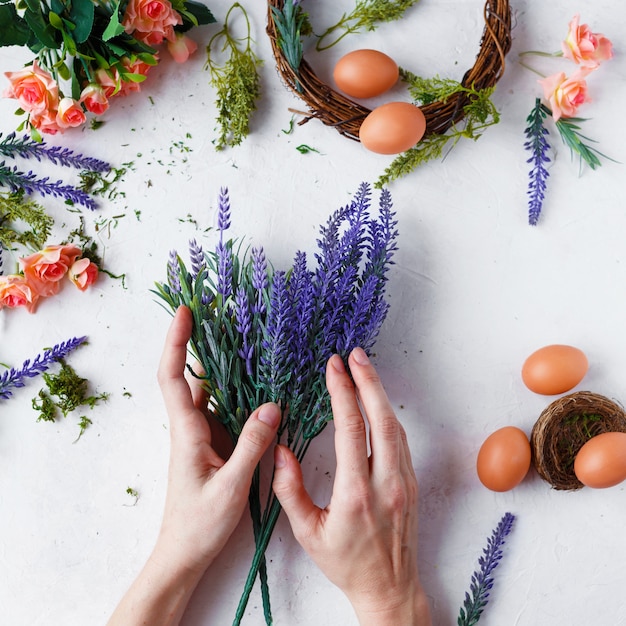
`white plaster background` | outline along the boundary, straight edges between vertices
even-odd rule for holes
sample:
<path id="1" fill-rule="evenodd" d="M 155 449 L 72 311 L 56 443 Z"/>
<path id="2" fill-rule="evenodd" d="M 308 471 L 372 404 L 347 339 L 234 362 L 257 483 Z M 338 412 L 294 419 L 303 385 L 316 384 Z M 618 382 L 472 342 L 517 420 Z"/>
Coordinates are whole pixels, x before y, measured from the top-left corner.
<path id="1" fill-rule="evenodd" d="M 498 495 L 481 487 L 474 470 L 476 452 L 487 434 L 509 423 L 529 431 L 550 398 L 531 394 L 520 381 L 524 357 L 547 343 L 571 343 L 587 352 L 591 369 L 580 387 L 626 402 L 625 283 L 624 131 L 626 11 L 618 3 L 600 0 L 513 1 L 513 46 L 494 98 L 502 117 L 478 142 L 461 141 L 443 162 L 433 162 L 390 186 L 400 224 L 400 248 L 390 280 L 391 311 L 376 349 L 376 363 L 408 434 L 421 490 L 420 567 L 437 626 L 452 625 L 487 537 L 506 510 L 518 516 L 481 623 L 489 626 L 614 626 L 626 623 L 624 513 L 624 486 L 602 491 L 556 492 L 532 472 L 516 490 Z M 0 407 L 0 623 L 21 626 L 103 624 L 149 554 L 159 526 L 165 487 L 168 450 L 167 421 L 154 374 L 169 319 L 149 291 L 164 276 L 168 253 L 215 224 L 216 197 L 221 185 L 229 186 L 233 208 L 233 233 L 263 246 L 276 266 L 289 265 L 296 249 L 313 249 L 318 227 L 332 211 L 347 202 L 361 181 L 375 181 L 391 159 L 371 154 L 314 120 L 285 135 L 291 116 L 288 107 L 302 108 L 277 77 L 265 33 L 265 3 L 246 2 L 263 67 L 263 97 L 252 123 L 252 135 L 239 147 L 218 153 L 213 149 L 215 106 L 202 50 L 216 26 L 195 30 L 200 52 L 183 67 L 164 59 L 138 94 L 114 103 L 99 131 L 70 132 L 49 140 L 114 163 L 134 162 L 119 188 L 126 195 L 105 203 L 86 223 L 123 214 L 116 227 L 99 233 L 109 271 L 127 274 L 126 287 L 104 276 L 88 294 L 67 287 L 60 296 L 44 302 L 35 316 L 18 310 L 0 312 L 0 361 L 16 366 L 45 347 L 76 335 L 88 334 L 90 344 L 70 357 L 73 366 L 111 399 L 87 414 L 94 422 L 78 442 L 74 416 L 54 424 L 37 423 L 30 402 L 40 385 L 36 378 Z M 543 216 L 537 228 L 526 225 L 527 153 L 522 149 L 525 120 L 539 91 L 535 76 L 517 64 L 517 53 L 530 49 L 556 51 L 576 10 L 583 21 L 614 40 L 615 58 L 589 79 L 594 102 L 584 106 L 585 131 L 615 161 L 582 173 L 558 139 Z M 339 54 L 357 47 L 381 48 L 417 74 L 459 77 L 473 63 L 482 29 L 482 1 L 423 0 L 400 22 L 348 40 L 331 53 L 307 56 L 325 77 Z M 348 603 L 305 557 L 281 518 L 268 552 L 276 625 L 356 625 Z M 252 553 L 251 530 L 245 516 L 227 549 L 204 578 L 183 621 L 186 626 L 230 624 Z M 311 447 L 305 465 L 305 478 L 320 505 L 327 502 L 334 470 L 331 425 Z M 352 2 L 311 4 L 315 24 L 327 24 Z M 0 71 L 14 70 L 29 57 L 18 50 L 0 49 Z M 0 99 L 1 132 L 15 128 L 14 102 Z M 244 624 L 263 625 L 257 586 Z M 566 61 L 535 60 L 543 73 L 572 69 Z M 220 21 L 230 3 L 214 2 L 209 4 Z M 306 143 L 321 152 L 302 155 L 295 148 Z M 127 486 L 140 493 L 134 507 Z M 63 204 L 45 201 L 63 216 Z"/>

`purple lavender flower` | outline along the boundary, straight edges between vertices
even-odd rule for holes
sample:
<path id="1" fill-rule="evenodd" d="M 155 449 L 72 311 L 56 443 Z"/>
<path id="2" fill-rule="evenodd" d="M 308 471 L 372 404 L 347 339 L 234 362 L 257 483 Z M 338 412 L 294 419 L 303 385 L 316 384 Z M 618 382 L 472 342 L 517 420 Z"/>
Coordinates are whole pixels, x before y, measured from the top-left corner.
<path id="1" fill-rule="evenodd" d="M 38 162 L 45 158 L 58 165 L 96 172 L 104 173 L 111 170 L 110 164 L 101 160 L 75 153 L 69 148 L 58 146 L 48 146 L 44 141 L 38 142 L 26 135 L 18 139 L 13 131 L 0 141 L 0 155 L 11 157 L 18 156 L 26 159 L 35 158 Z"/>
<path id="2" fill-rule="evenodd" d="M 25 361 L 20 369 L 11 368 L 3 373 L 0 377 L 0 400 L 10 398 L 12 395 L 11 387 L 18 388 L 25 386 L 25 378 L 32 378 L 47 370 L 51 365 L 59 360 L 64 358 L 80 345 L 86 341 L 86 336 L 78 338 L 73 338 L 65 342 L 58 344 L 51 348 L 45 349 L 43 353 L 36 356 L 33 362 L 29 359 Z"/>
<path id="3" fill-rule="evenodd" d="M 246 362 L 246 371 L 249 377 L 253 375 L 252 361 L 254 350 L 254 344 L 250 344 L 250 337 L 252 330 L 252 319 L 248 297 L 245 288 L 240 285 L 235 296 L 235 320 L 236 318 L 235 328 L 242 338 L 242 344 L 238 351 L 238 355 Z"/>
<path id="4" fill-rule="evenodd" d="M 251 254 L 253 271 L 252 278 L 252 285 L 256 293 L 256 301 L 253 306 L 253 313 L 257 314 L 261 314 L 265 313 L 266 309 L 264 298 L 264 293 L 268 286 L 269 282 L 267 271 L 267 263 L 263 248 L 252 248 Z"/>
<path id="5" fill-rule="evenodd" d="M 231 246 L 220 241 L 217 245 L 216 249 L 217 261 L 217 282 L 216 291 L 222 296 L 224 301 L 232 295 L 232 284 L 233 258 Z"/>
<path id="6" fill-rule="evenodd" d="M 4 185 L 12 192 L 17 192 L 21 190 L 28 194 L 32 194 L 38 192 L 44 195 L 50 195 L 54 197 L 61 197 L 72 203 L 79 204 L 94 211 L 97 207 L 95 201 L 85 192 L 70 185 L 63 184 L 63 181 L 49 182 L 49 177 L 38 178 L 36 174 L 30 171 L 26 174 L 18 170 L 16 166 L 8 167 L 3 160 L 0 164 L 0 185 Z"/>
<path id="7" fill-rule="evenodd" d="M 197 243 L 196 239 L 192 239 L 189 243 L 189 252 L 191 264 L 192 272 L 192 278 L 195 279 L 205 267 L 205 262 L 204 253 L 201 245 Z"/>
<path id="8" fill-rule="evenodd" d="M 222 187 L 218 197 L 218 228 L 220 231 L 220 237 L 224 230 L 225 231 L 229 229 L 231 224 L 230 219 L 230 204 L 228 188 Z"/>
<path id="9" fill-rule="evenodd" d="M 169 254 L 167 269 L 169 287 L 176 293 L 181 294 L 181 287 L 179 275 L 180 271 L 180 263 L 176 250 L 171 250 Z"/>
<path id="10" fill-rule="evenodd" d="M 525 134 L 528 140 L 524 143 L 524 148 L 533 154 L 526 162 L 532 164 L 532 168 L 529 172 L 529 182 L 527 194 L 529 198 L 528 202 L 529 212 L 529 225 L 536 225 L 542 210 L 549 173 L 545 166 L 550 160 L 546 153 L 551 149 L 546 137 L 549 133 L 543 123 L 546 117 L 547 113 L 539 98 L 537 98 L 533 109 L 527 118 L 528 125 L 525 130 Z"/>
<path id="11" fill-rule="evenodd" d="M 487 547 L 483 549 L 483 555 L 479 559 L 480 570 L 473 573 L 470 588 L 472 596 L 466 593 L 464 601 L 464 609 L 460 608 L 460 614 L 457 620 L 458 626 L 474 626 L 478 621 L 488 601 L 489 593 L 493 586 L 494 582 L 492 574 L 499 563 L 503 555 L 501 547 L 505 542 L 506 536 L 510 533 L 515 518 L 513 514 L 507 512 L 501 519 L 487 543 Z"/>
<path id="12" fill-rule="evenodd" d="M 293 317 L 288 297 L 286 275 L 284 271 L 276 271 L 273 276 L 270 298 L 270 306 L 266 323 L 265 336 L 262 345 L 263 349 L 260 362 L 260 382 L 267 391 L 270 401 L 276 402 L 282 398 L 284 386 L 290 375 L 292 366 L 291 339 L 293 335 Z"/>

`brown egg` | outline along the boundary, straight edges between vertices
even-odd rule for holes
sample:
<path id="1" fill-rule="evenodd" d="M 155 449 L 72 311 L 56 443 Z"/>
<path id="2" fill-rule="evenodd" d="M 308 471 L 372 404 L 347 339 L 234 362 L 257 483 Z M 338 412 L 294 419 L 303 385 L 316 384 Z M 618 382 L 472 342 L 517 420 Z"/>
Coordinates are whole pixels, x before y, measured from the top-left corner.
<path id="1" fill-rule="evenodd" d="M 395 61 L 385 54 L 379 51 L 370 49 L 362 49 L 353 51 L 343 56 L 337 63 L 334 69 L 333 78 L 339 90 L 354 98 L 369 98 L 377 96 L 390 89 L 398 81 L 399 73 L 398 66 Z"/>
<path id="2" fill-rule="evenodd" d="M 527 358 L 522 368 L 522 379 L 526 386 L 535 393 L 546 395 L 554 395 L 567 392 L 581 382 L 588 370 L 588 359 L 582 351 L 572 346 L 555 344 L 546 346 L 536 351 Z"/>
<path id="3" fill-rule="evenodd" d="M 359 137 L 362 144 L 369 150 L 377 153 L 390 155 L 403 152 L 416 145 L 425 132 L 426 122 L 424 115 L 420 108 L 407 102 L 390 102 L 375 108 L 364 120 L 360 128 Z"/>
<path id="4" fill-rule="evenodd" d="M 531 460 L 531 450 L 529 441 L 525 433 L 519 428 L 512 426 L 506 426 L 492 433 L 483 443 L 478 453 L 476 467 L 478 476 L 483 485 L 493 491 L 500 492 L 508 491 L 518 485 L 524 478 L 529 471 Z"/>
<path id="5" fill-rule="evenodd" d="M 606 488 L 614 486 L 626 480 L 626 433 L 618 432 L 607 432 L 595 436 L 588 440 L 580 449 L 576 456 L 574 464 L 574 471 L 577 477 L 584 485 L 594 488 Z"/>

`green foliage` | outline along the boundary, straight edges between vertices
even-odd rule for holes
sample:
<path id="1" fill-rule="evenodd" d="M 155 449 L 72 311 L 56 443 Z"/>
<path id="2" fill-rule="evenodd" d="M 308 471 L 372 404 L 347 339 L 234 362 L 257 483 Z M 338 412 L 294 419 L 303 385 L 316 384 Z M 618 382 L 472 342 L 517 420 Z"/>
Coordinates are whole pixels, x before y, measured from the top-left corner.
<path id="1" fill-rule="evenodd" d="M 416 4 L 418 0 L 357 0 L 355 8 L 349 13 L 344 13 L 338 22 L 329 28 L 319 37 L 315 48 L 319 51 L 327 49 L 333 46 L 348 35 L 366 30 L 375 30 L 380 23 L 394 21 L 402 18 L 406 10 Z M 335 37 L 329 43 L 325 41 L 333 36 Z M 339 36 L 334 34 L 339 31 Z"/>
<path id="2" fill-rule="evenodd" d="M 207 46 L 207 67 L 211 74 L 211 84 L 217 91 L 218 124 L 220 131 L 216 144 L 216 149 L 221 150 L 228 146 L 238 146 L 250 132 L 249 126 L 252 113 L 256 110 L 256 102 L 260 95 L 260 81 L 258 70 L 263 62 L 253 53 L 249 18 L 243 7 L 237 2 L 232 5 L 227 14 L 222 29 L 212 37 Z M 247 36 L 238 39 L 233 36 L 229 28 L 229 19 L 236 8 L 244 15 L 247 27 Z M 221 53 L 228 53 L 228 60 L 221 66 L 214 58 Z"/>
<path id="3" fill-rule="evenodd" d="M 74 369 L 63 360 L 59 360 L 62 369 L 56 374 L 46 372 L 42 374 L 46 387 L 38 392 L 38 396 L 32 400 L 32 407 L 39 412 L 38 421 L 56 421 L 59 411 L 65 417 L 80 407 L 88 407 L 92 409 L 101 401 L 106 401 L 109 394 L 103 393 L 96 395 L 90 395 L 88 389 L 89 381 L 79 376 Z M 92 423 L 90 419 L 83 415 L 79 419 L 79 439 L 87 427 Z"/>
<path id="4" fill-rule="evenodd" d="M 460 83 L 452 80 L 438 78 L 425 79 L 401 69 L 401 76 L 408 84 L 409 90 L 416 102 L 422 104 L 438 101 L 444 102 L 455 93 L 466 93 L 469 97 L 469 102 L 463 107 L 464 117 L 461 126 L 454 125 L 444 134 L 428 134 L 416 146 L 397 156 L 391 164 L 378 179 L 375 186 L 379 188 L 406 175 L 424 163 L 443 156 L 446 145 L 451 141 L 450 150 L 462 138 L 468 138 L 476 141 L 486 128 L 499 122 L 500 116 L 490 98 L 496 87 L 477 90 L 472 87 L 465 87 Z"/>
<path id="5" fill-rule="evenodd" d="M 23 192 L 12 193 L 0 192 L 0 247 L 11 251 L 18 245 L 37 250 L 44 247 L 49 236 L 54 222 L 53 218 L 46 213 L 45 209 L 33 201 L 25 198 Z M 20 230 L 20 225 L 24 226 Z"/>
<path id="6" fill-rule="evenodd" d="M 581 128 L 580 123 L 586 120 L 584 118 L 574 117 L 567 118 L 561 117 L 555 124 L 561 138 L 565 144 L 570 150 L 572 157 L 576 154 L 580 156 L 581 166 L 583 161 L 593 170 L 601 166 L 600 157 L 611 159 L 591 146 L 584 142 L 593 142 L 595 141 L 581 134 Z M 544 106 L 548 113 L 551 114 L 551 110 Z"/>
<path id="7" fill-rule="evenodd" d="M 291 68 L 298 75 L 303 56 L 302 37 L 304 34 L 310 32 L 310 23 L 308 18 L 308 14 L 303 11 L 299 5 L 294 5 L 293 0 L 285 0 L 282 11 L 273 6 L 271 7 L 273 20 L 276 27 L 278 37 L 277 42 Z M 301 88 L 297 82 L 296 87 L 300 92 Z"/>

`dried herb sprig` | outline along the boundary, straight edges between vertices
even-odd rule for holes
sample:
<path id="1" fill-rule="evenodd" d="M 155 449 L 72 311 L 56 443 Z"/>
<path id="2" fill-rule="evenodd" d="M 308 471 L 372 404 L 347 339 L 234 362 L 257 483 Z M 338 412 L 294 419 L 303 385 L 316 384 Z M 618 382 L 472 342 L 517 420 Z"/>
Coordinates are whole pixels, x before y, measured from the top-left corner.
<path id="1" fill-rule="evenodd" d="M 530 151 L 532 156 L 526 162 L 533 164 L 529 174 L 529 181 L 528 190 L 529 224 L 536 225 L 540 216 L 544 201 L 547 181 L 549 173 L 545 166 L 551 160 L 546 153 L 551 149 L 546 137 L 550 133 L 543 123 L 549 113 L 541 102 L 540 98 L 537 98 L 533 109 L 527 118 L 528 125 L 525 131 L 526 141 L 524 145 L 525 149 Z"/>
<path id="2" fill-rule="evenodd" d="M 0 400 L 7 400 L 13 395 L 12 388 L 20 388 L 25 386 L 26 379 L 31 378 L 43 373 L 53 364 L 68 356 L 75 349 L 86 341 L 86 337 L 73 338 L 56 345 L 51 348 L 47 348 L 40 354 L 36 356 L 33 360 L 27 359 L 19 369 L 12 368 L 4 372 L 0 377 Z"/>
<path id="3" fill-rule="evenodd" d="M 218 111 L 217 123 L 221 132 L 215 144 L 216 150 L 221 150 L 228 146 L 238 146 L 250 132 L 250 117 L 256 109 L 256 103 L 261 94 L 258 70 L 263 61 L 252 50 L 251 26 L 247 13 L 242 5 L 236 1 L 230 8 L 225 17 L 223 28 L 211 38 L 206 48 L 207 54 L 207 62 L 205 67 L 209 69 L 211 76 L 210 83 L 216 89 L 217 97 L 216 103 Z M 244 16 L 247 32 L 243 38 L 237 38 L 232 35 L 229 24 L 236 9 Z M 228 60 L 221 66 L 214 58 L 221 54 L 228 54 Z"/>
<path id="4" fill-rule="evenodd" d="M 355 8 L 350 13 L 344 13 L 337 23 L 326 29 L 318 38 L 316 45 L 318 51 L 325 50 L 333 46 L 348 35 L 366 30 L 375 30 L 380 23 L 393 21 L 402 18 L 406 10 L 416 4 L 418 0 L 357 0 Z M 329 44 L 325 41 L 334 36 Z M 339 35 L 333 36 L 339 31 Z"/>
<path id="5" fill-rule="evenodd" d="M 307 254 L 296 252 L 292 268 L 286 271 L 272 269 L 260 247 L 241 253 L 242 245 L 224 238 L 224 232 L 230 225 L 230 203 L 226 189 L 220 193 L 218 223 L 220 236 L 214 251 L 205 253 L 195 240 L 190 245 L 191 270 L 187 269 L 179 254 L 170 255 L 166 282 L 157 284 L 156 293 L 172 311 L 184 304 L 192 310 L 194 321 L 190 349 L 207 374 L 203 379 L 213 414 L 225 425 L 232 439 L 236 441 L 246 420 L 255 408 L 267 401 L 277 402 L 284 410 L 278 436 L 294 451 L 299 460 L 303 459 L 311 442 L 333 417 L 324 376 L 326 362 L 334 352 L 346 359 L 356 345 L 371 351 L 388 309 L 385 292 L 388 271 L 396 249 L 397 225 L 389 191 L 381 190 L 377 215 L 370 215 L 371 187 L 363 183 L 350 204 L 336 211 L 321 228 L 314 267 L 309 269 Z M 257 575 L 261 575 L 266 623 L 272 623 L 265 577 L 265 552 L 281 509 L 278 501 L 272 493 L 263 511 L 260 504 L 260 477 L 258 469 L 253 478 L 249 499 L 256 549 L 233 624 L 240 623 Z"/>
<path id="6" fill-rule="evenodd" d="M 51 216 L 47 214 L 44 208 L 32 200 L 25 198 L 23 192 L 13 193 L 6 193 L 0 192 L 0 249 L 13 250 L 16 245 L 37 249 L 43 248 L 51 233 L 54 220 Z M 27 227 L 18 230 L 18 223 L 21 223 Z"/>
<path id="7" fill-rule="evenodd" d="M 397 156 L 376 182 L 375 186 L 379 188 L 411 172 L 419 166 L 429 161 L 443 156 L 446 145 L 452 140 L 451 149 L 462 137 L 476 141 L 488 127 L 497 124 L 501 118 L 491 98 L 496 86 L 478 90 L 472 87 L 466 87 L 456 81 L 437 77 L 426 79 L 417 76 L 407 70 L 401 69 L 401 79 L 408 83 L 409 90 L 417 104 L 426 104 L 438 100 L 443 102 L 455 93 L 466 93 L 470 100 L 463 108 L 464 115 L 461 126 L 453 125 L 447 133 L 427 135 L 414 147 Z"/>
<path id="8" fill-rule="evenodd" d="M 508 511 L 502 518 L 488 539 L 486 548 L 483 549 L 483 555 L 479 559 L 480 569 L 472 574 L 470 588 L 471 596 L 466 592 L 464 601 L 457 620 L 457 626 L 474 626 L 479 620 L 488 601 L 490 593 L 494 583 L 493 572 L 503 557 L 502 546 L 511 531 L 515 516 Z"/>

